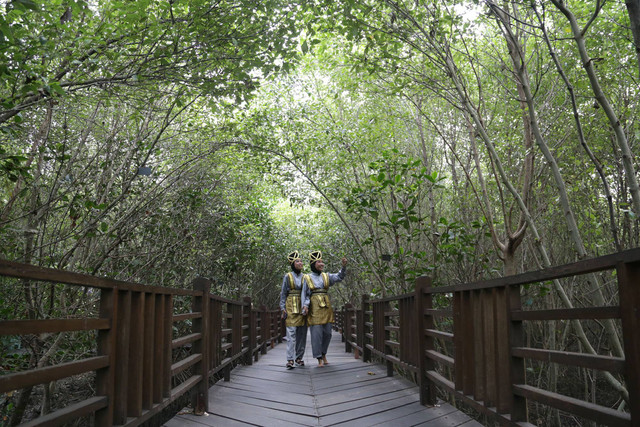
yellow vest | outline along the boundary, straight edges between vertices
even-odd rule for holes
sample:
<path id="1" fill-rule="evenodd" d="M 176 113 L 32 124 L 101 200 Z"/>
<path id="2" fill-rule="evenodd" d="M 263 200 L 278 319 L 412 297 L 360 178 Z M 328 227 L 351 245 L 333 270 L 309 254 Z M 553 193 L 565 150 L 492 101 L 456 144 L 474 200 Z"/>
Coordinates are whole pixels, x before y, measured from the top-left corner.
<path id="1" fill-rule="evenodd" d="M 293 273 L 289 272 L 287 275 L 289 280 L 290 289 L 285 302 L 285 309 L 287 313 L 287 317 L 285 321 L 285 326 L 304 326 L 306 323 L 306 318 L 301 313 L 301 290 L 295 288 Z"/>
<path id="2" fill-rule="evenodd" d="M 320 273 L 324 283 L 323 288 L 316 288 L 309 275 L 305 275 L 304 278 L 306 280 L 311 292 L 308 320 L 308 325 L 320 325 L 334 322 L 334 316 L 329 297 L 327 292 L 329 287 L 329 277 L 327 273 Z"/>

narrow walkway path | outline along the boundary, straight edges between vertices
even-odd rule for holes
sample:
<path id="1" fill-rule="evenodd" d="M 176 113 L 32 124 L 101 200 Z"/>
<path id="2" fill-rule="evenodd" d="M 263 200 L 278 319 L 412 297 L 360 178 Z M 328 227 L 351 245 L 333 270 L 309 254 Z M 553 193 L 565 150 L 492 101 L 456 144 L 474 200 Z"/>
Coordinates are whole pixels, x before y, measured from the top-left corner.
<path id="1" fill-rule="evenodd" d="M 219 381 L 209 391 L 209 413 L 203 416 L 188 414 L 178 415 L 164 425 L 167 427 L 240 426 L 332 426 L 343 425 L 368 427 L 373 426 L 430 426 L 434 427 L 455 426 L 475 427 L 482 425 L 445 402 L 433 408 L 420 405 L 418 389 L 414 384 L 399 377 L 387 377 L 385 366 L 365 363 L 345 351 L 339 334 L 334 332 L 328 355 L 329 365 L 319 368 L 312 356 L 310 342 L 307 343 L 306 366 L 287 371 L 284 366 L 286 361 L 286 343 L 279 344 L 251 366 L 239 366 L 232 371 L 230 382 Z"/>

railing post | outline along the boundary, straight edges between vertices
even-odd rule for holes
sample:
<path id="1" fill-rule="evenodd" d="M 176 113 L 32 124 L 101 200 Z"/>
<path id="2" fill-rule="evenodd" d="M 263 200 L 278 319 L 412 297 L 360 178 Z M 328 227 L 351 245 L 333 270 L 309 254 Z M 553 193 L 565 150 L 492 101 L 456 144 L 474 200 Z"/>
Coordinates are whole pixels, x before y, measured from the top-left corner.
<path id="1" fill-rule="evenodd" d="M 154 358 L 155 352 L 154 348 L 156 344 L 155 330 L 156 314 L 156 297 L 153 292 L 145 293 L 144 303 L 144 336 L 143 343 L 144 353 L 142 357 L 143 369 L 143 388 L 142 407 L 145 411 L 151 409 L 153 405 L 153 385 L 156 378 L 154 367 Z"/>
<path id="2" fill-rule="evenodd" d="M 273 312 L 269 310 L 267 310 L 268 315 L 270 319 L 270 329 L 269 338 L 270 336 L 269 348 L 274 348 L 274 341 L 276 340 L 276 336 L 275 332 L 277 328 L 276 323 L 280 321 L 282 319 L 278 318 L 276 321 L 276 319 Z"/>
<path id="3" fill-rule="evenodd" d="M 351 314 L 352 304 L 348 303 L 343 307 L 343 329 L 342 333 L 343 339 L 345 343 L 345 352 L 350 353 L 352 350 L 351 342 L 352 320 Z"/>
<path id="4" fill-rule="evenodd" d="M 127 396 L 128 400 L 127 405 L 127 413 L 128 417 L 138 417 L 142 414 L 143 386 L 143 369 L 144 341 L 144 320 L 145 292 L 132 291 L 131 300 L 131 309 L 130 320 L 131 321 L 129 351 Z"/>
<path id="5" fill-rule="evenodd" d="M 261 354 L 267 354 L 267 349 L 268 341 L 270 341 L 271 329 L 271 317 L 267 311 L 266 305 L 261 305 L 261 316 L 262 320 L 261 325 L 261 331 L 262 339 Z"/>
<path id="6" fill-rule="evenodd" d="M 363 362 L 371 362 L 371 350 L 367 346 L 367 328 L 366 328 L 368 317 L 368 313 L 370 304 L 368 295 L 362 295 L 361 306 L 361 315 L 359 319 L 357 338 L 359 345 L 362 349 L 363 357 Z"/>
<path id="7" fill-rule="evenodd" d="M 152 356 L 154 377 L 153 382 L 153 386 L 152 399 L 154 403 L 160 403 L 163 397 L 163 393 L 162 389 L 163 385 L 164 365 L 165 367 L 164 358 L 165 353 L 163 350 L 166 333 L 165 335 L 163 325 L 165 313 L 164 295 L 156 293 L 154 294 L 155 302 L 155 315 L 153 328 L 154 330 L 155 343 Z"/>
<path id="8" fill-rule="evenodd" d="M 625 359 L 625 374 L 626 384 L 629 395 L 629 410 L 631 417 L 631 425 L 640 425 L 640 337 L 638 333 L 640 329 L 640 262 L 633 263 L 620 263 L 616 266 L 619 289 L 619 295 Z"/>
<path id="9" fill-rule="evenodd" d="M 262 339 L 262 326 L 263 322 L 260 311 L 252 307 L 252 318 L 254 322 L 255 340 L 253 351 L 253 361 L 258 362 L 260 353 L 257 348 L 259 347 Z"/>
<path id="10" fill-rule="evenodd" d="M 495 404 L 496 408 L 499 413 L 509 413 L 512 403 L 512 380 L 509 366 L 511 361 L 511 344 L 509 338 L 509 327 L 511 316 L 511 305 L 508 298 L 510 292 L 508 287 L 493 288 L 493 295 L 495 308 L 495 335 L 496 357 L 495 363 L 496 369 L 496 400 Z"/>
<path id="11" fill-rule="evenodd" d="M 254 361 L 258 361 L 260 356 L 262 353 L 262 348 L 264 341 L 264 325 L 265 321 L 263 317 L 263 313 L 261 307 L 259 308 L 255 308 L 253 309 L 256 320 L 256 349 L 255 354 Z"/>
<path id="12" fill-rule="evenodd" d="M 416 340 L 418 353 L 416 357 L 418 370 L 418 383 L 420 394 L 420 400 L 422 405 L 435 405 L 437 401 L 436 385 L 427 377 L 427 372 L 435 370 L 435 362 L 431 359 L 426 357 L 426 352 L 435 350 L 434 338 L 425 334 L 425 329 L 435 329 L 432 315 L 427 313 L 427 310 L 433 309 L 432 294 L 427 292 L 431 285 L 431 278 L 424 276 L 416 278 L 415 291 L 415 300 L 417 316 Z"/>
<path id="13" fill-rule="evenodd" d="M 171 383 L 172 377 L 171 373 L 172 357 L 173 325 L 173 294 L 166 294 L 164 298 L 165 310 L 165 316 L 163 320 L 163 324 L 165 336 L 164 343 L 164 354 L 163 361 L 164 359 L 163 376 L 163 397 L 167 398 L 171 397 Z"/>
<path id="14" fill-rule="evenodd" d="M 115 353 L 113 353 L 116 373 L 115 380 L 114 403 L 114 424 L 125 424 L 127 417 L 127 404 L 128 400 L 127 391 L 128 387 L 127 383 L 129 379 L 128 372 L 128 366 L 130 335 L 131 294 L 129 290 L 119 290 L 116 297 L 118 299 L 117 308 L 117 314 L 118 320 L 116 324 L 116 332 L 117 336 L 116 341 Z"/>
<path id="15" fill-rule="evenodd" d="M 242 349 L 243 330 L 242 329 L 243 320 L 242 315 L 243 311 L 243 307 L 236 303 L 231 304 L 232 318 L 232 353 L 234 357 L 240 353 L 241 353 Z"/>
<path id="16" fill-rule="evenodd" d="M 254 312 L 252 309 L 251 297 L 244 297 L 243 301 L 245 305 L 243 306 L 243 310 L 246 310 L 246 316 L 248 328 L 247 330 L 248 340 L 247 339 L 249 350 L 245 359 L 245 364 L 249 365 L 253 365 L 253 359 L 256 346 L 256 321 Z"/>
<path id="17" fill-rule="evenodd" d="M 509 341 L 510 349 L 517 347 L 525 347 L 525 337 L 522 320 L 512 320 L 511 312 L 522 310 L 520 291 L 520 286 L 507 286 L 505 289 L 506 295 L 506 299 L 509 309 L 508 315 L 509 325 Z M 526 398 L 511 393 L 511 407 L 509 411 L 512 422 L 526 422 L 528 418 L 527 403 Z M 525 365 L 523 357 L 510 356 L 510 384 L 525 384 Z"/>
<path id="18" fill-rule="evenodd" d="M 378 314 L 379 317 L 377 326 L 381 329 L 376 330 L 377 338 L 382 339 L 382 343 L 378 343 L 383 352 L 386 356 L 392 355 L 392 347 L 386 343 L 391 339 L 391 332 L 386 328 L 391 325 L 390 318 L 387 314 L 390 310 L 390 305 L 389 301 L 386 301 L 380 305 L 380 311 Z M 387 370 L 387 376 L 391 378 L 394 374 L 393 363 L 391 360 L 385 358 L 385 362 Z"/>
<path id="19" fill-rule="evenodd" d="M 341 309 L 338 311 L 336 311 L 336 319 L 339 319 L 339 325 L 338 325 L 341 336 L 341 342 L 345 342 L 346 341 L 345 336 L 345 306 L 343 305 Z"/>
<path id="20" fill-rule="evenodd" d="M 192 312 L 200 312 L 202 317 L 193 319 L 192 326 L 192 333 L 201 333 L 201 338 L 193 343 L 193 354 L 201 353 L 201 360 L 194 367 L 194 375 L 201 375 L 201 380 L 193 390 L 191 398 L 194 414 L 201 415 L 208 411 L 208 375 L 210 339 L 209 324 L 209 296 L 211 284 L 209 280 L 202 278 L 197 278 L 193 283 L 194 290 L 200 292 L 199 294 L 194 296 L 192 304 Z"/>
<path id="21" fill-rule="evenodd" d="M 111 328 L 106 330 L 98 330 L 97 343 L 97 354 L 109 356 L 109 366 L 97 371 L 96 376 L 96 394 L 102 396 L 107 396 L 108 402 L 106 407 L 95 412 L 95 423 L 96 427 L 109 427 L 113 425 L 114 398 L 115 390 L 114 386 L 115 378 L 115 345 L 117 322 L 117 300 L 114 295 L 117 295 L 117 289 L 101 289 L 99 313 L 99 318 L 107 318 L 111 320 Z"/>
<path id="22" fill-rule="evenodd" d="M 276 315 L 276 311 L 270 310 L 269 313 L 271 317 L 272 321 L 271 323 L 273 328 L 270 348 L 274 348 L 275 344 L 280 342 L 279 341 L 279 326 L 282 322 L 281 323 L 282 320 L 280 315 Z"/>
<path id="23" fill-rule="evenodd" d="M 455 377 L 454 382 L 455 389 L 466 395 L 473 395 L 476 399 L 480 396 L 484 396 L 483 381 L 480 379 L 484 377 L 484 365 L 480 363 L 483 352 L 481 335 L 476 332 L 482 323 L 476 298 L 477 292 L 466 290 L 453 292 L 452 309 L 453 314 L 454 354 Z"/>
<path id="24" fill-rule="evenodd" d="M 209 342 L 209 370 L 211 370 L 218 367 L 222 359 L 222 351 L 221 346 L 222 336 L 223 320 L 222 316 L 223 312 L 223 304 L 218 299 L 210 297 L 209 304 L 209 336 L 210 334 Z"/>

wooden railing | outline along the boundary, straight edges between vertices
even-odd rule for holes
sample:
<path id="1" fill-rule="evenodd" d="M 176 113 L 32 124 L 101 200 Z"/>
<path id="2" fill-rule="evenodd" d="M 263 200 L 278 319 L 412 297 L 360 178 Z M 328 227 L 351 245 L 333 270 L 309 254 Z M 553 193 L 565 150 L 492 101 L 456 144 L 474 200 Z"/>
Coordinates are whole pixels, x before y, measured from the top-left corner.
<path id="1" fill-rule="evenodd" d="M 83 417 L 96 426 L 126 425 L 133 426 L 143 423 L 189 392 L 195 413 L 207 411 L 209 381 L 215 374 L 227 380 L 234 365 L 238 363 L 250 364 L 277 342 L 281 342 L 284 331 L 278 312 L 252 308 L 251 300 L 235 301 L 211 294 L 209 281 L 203 279 L 195 280 L 193 291 L 142 285 L 0 260 L 0 276 L 15 278 L 16 292 L 22 292 L 22 287 L 66 286 L 81 287 L 86 295 L 95 297 L 96 307 L 94 315 L 61 319 L 0 320 L 0 336 L 23 336 L 45 334 L 70 333 L 76 331 L 96 331 L 94 346 L 84 357 L 56 364 L 0 375 L 0 395 L 82 374 L 95 374 L 94 393 L 83 400 L 29 421 L 26 425 L 61 425 Z"/>
<path id="2" fill-rule="evenodd" d="M 336 317 L 336 328 L 342 331 L 346 352 L 353 351 L 365 361 L 376 359 L 387 364 L 388 375 L 393 375 L 394 368 L 414 377 L 419 386 L 422 404 L 436 404 L 436 387 L 471 406 L 475 410 L 491 416 L 503 425 L 524 425 L 528 424 L 528 404 L 545 405 L 602 425 L 619 426 L 640 426 L 640 249 L 628 251 L 538 271 L 481 282 L 431 288 L 430 278 L 422 277 L 417 279 L 414 293 L 374 300 L 363 295 L 360 310 L 347 304 Z M 625 410 L 615 410 L 605 405 L 537 387 L 527 379 L 525 368 L 542 362 L 607 372 L 622 379 L 628 393 Z M 614 357 L 607 354 L 589 354 L 574 350 L 566 351 L 529 346 L 525 322 L 585 321 L 589 319 L 599 322 L 616 321 L 623 337 L 624 357 Z M 612 280 L 617 281 L 618 301 L 615 305 L 566 309 L 532 309 L 528 301 L 523 301 L 522 294 L 552 280 L 607 271 Z"/>

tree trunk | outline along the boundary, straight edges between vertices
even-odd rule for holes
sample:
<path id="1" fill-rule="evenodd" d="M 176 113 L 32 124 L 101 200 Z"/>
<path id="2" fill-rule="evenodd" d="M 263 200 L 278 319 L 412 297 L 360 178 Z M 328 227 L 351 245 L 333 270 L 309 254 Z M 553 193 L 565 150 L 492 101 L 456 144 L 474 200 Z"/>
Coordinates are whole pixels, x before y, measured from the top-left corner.
<path id="1" fill-rule="evenodd" d="M 33 390 L 33 386 L 25 388 L 21 391 L 14 411 L 11 417 L 10 422 L 10 426 L 16 426 L 21 424 L 23 416 L 31 396 Z"/>
<path id="2" fill-rule="evenodd" d="M 640 0 L 625 0 L 625 2 L 628 12 L 630 20 L 630 25 L 633 36 L 635 50 L 638 63 L 639 75 L 640 78 Z"/>
<path id="3" fill-rule="evenodd" d="M 616 224 L 613 199 L 607 179 L 601 164 L 592 151 L 586 141 L 574 91 L 573 86 L 568 79 L 551 43 L 543 20 L 534 4 L 533 9 L 538 19 L 543 36 L 551 57 L 559 74 L 564 82 L 570 97 L 574 119 L 576 123 L 576 129 L 579 141 L 597 171 L 602 183 L 607 202 L 609 217 L 609 223 L 613 241 L 617 251 L 623 250 L 618 236 L 618 228 Z"/>
<path id="4" fill-rule="evenodd" d="M 580 30 L 576 19 L 572 12 L 567 9 L 564 3 L 557 0 L 552 0 L 552 2 L 562 13 L 567 19 L 571 27 L 581 60 L 590 82 L 592 90 L 597 101 L 602 108 L 614 132 L 617 144 L 620 151 L 626 178 L 632 201 L 633 210 L 636 215 L 640 216 L 640 189 L 636 175 L 634 164 L 634 157 L 627 140 L 624 130 L 620 121 L 613 109 L 599 82 L 592 59 L 588 53 L 584 36 L 588 27 Z M 597 10 L 594 15 L 594 19 L 598 12 Z"/>

